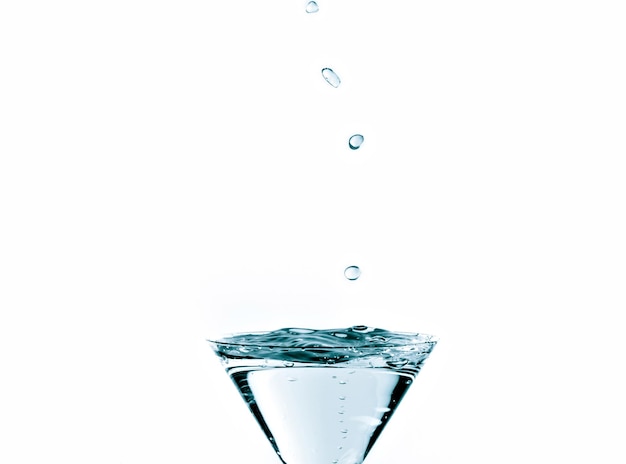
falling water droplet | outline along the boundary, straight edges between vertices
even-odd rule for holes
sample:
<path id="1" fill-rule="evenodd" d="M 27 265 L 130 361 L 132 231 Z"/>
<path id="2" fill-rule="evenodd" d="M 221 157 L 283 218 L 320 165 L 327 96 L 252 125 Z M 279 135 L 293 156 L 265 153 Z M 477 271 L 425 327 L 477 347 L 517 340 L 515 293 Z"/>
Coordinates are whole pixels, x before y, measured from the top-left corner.
<path id="1" fill-rule="evenodd" d="M 347 279 L 352 281 L 357 279 L 361 276 L 361 271 L 359 267 L 357 266 L 349 266 L 344 270 L 344 274 Z"/>
<path id="2" fill-rule="evenodd" d="M 364 141 L 364 137 L 363 136 L 359 134 L 354 134 L 356 135 L 351 136 L 349 140 L 349 145 L 350 149 L 355 150 L 359 149 L 361 145 L 362 145 Z"/>
<path id="3" fill-rule="evenodd" d="M 336 88 L 340 85 L 341 81 L 337 74 L 331 69 L 329 68 L 323 68 L 321 72 L 322 72 L 322 75 L 327 82 L 332 86 Z"/>
<path id="4" fill-rule="evenodd" d="M 357 325 L 352 327 L 352 330 L 359 333 L 367 333 L 371 332 L 375 330 L 374 328 L 363 325 Z"/>
<path id="5" fill-rule="evenodd" d="M 309 13 L 315 13 L 319 11 L 319 7 L 317 3 L 314 1 L 312 0 L 308 2 L 306 6 L 306 12 Z"/>
<path id="6" fill-rule="evenodd" d="M 284 363 L 283 361 L 283 365 L 286 367 L 293 367 L 294 365 L 294 363 L 289 361 L 285 361 Z"/>
<path id="7" fill-rule="evenodd" d="M 289 377 L 286 379 L 290 382 L 294 382 L 298 380 L 297 379 L 293 377 Z"/>
<path id="8" fill-rule="evenodd" d="M 339 384 L 344 385 L 347 383 L 345 380 L 339 380 Z"/>

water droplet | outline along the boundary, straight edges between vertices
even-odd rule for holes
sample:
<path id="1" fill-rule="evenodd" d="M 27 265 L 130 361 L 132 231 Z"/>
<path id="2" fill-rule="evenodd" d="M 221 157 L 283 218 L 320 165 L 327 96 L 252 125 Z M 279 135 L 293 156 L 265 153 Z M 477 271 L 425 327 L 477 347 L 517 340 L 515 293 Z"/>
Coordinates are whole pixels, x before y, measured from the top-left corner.
<path id="1" fill-rule="evenodd" d="M 347 383 L 345 380 L 341 380 L 340 379 L 339 384 L 344 385 Z"/>
<path id="2" fill-rule="evenodd" d="M 355 332 L 362 333 L 366 333 L 371 332 L 376 329 L 363 325 L 355 325 L 357 326 L 353 326 L 352 329 Z"/>
<path id="3" fill-rule="evenodd" d="M 413 382 L 411 381 L 413 380 L 409 379 L 405 381 L 405 384 L 409 385 Z"/>
<path id="4" fill-rule="evenodd" d="M 342 429 L 341 428 L 340 433 L 345 434 L 349 433 L 348 432 L 348 429 L 344 429 L 346 428 Z"/>
<path id="5" fill-rule="evenodd" d="M 347 334 L 342 332 L 335 332 L 332 334 L 336 337 L 342 338 L 346 338 L 347 336 Z"/>
<path id="6" fill-rule="evenodd" d="M 337 74 L 331 69 L 329 68 L 323 68 L 321 72 L 322 72 L 322 75 L 327 82 L 332 86 L 336 88 L 340 85 L 341 81 Z"/>
<path id="7" fill-rule="evenodd" d="M 339 413 L 338 414 L 342 415 L 345 413 L 343 412 L 345 411 L 341 410 L 337 412 Z"/>
<path id="8" fill-rule="evenodd" d="M 334 375 L 330 377 L 333 379 L 336 379 L 337 377 L 338 376 Z"/>
<path id="9" fill-rule="evenodd" d="M 290 382 L 294 382 L 298 380 L 297 379 L 293 377 L 289 377 L 286 379 Z"/>
<path id="10" fill-rule="evenodd" d="M 312 0 L 308 2 L 306 6 L 306 12 L 309 13 L 315 13 L 319 11 L 319 7 L 317 3 L 314 1 Z"/>
<path id="11" fill-rule="evenodd" d="M 283 362 L 283 364 L 285 367 L 293 367 L 294 365 L 294 363 L 292 362 L 287 361 Z"/>
<path id="12" fill-rule="evenodd" d="M 360 268 L 357 266 L 348 266 L 344 271 L 344 275 L 347 279 L 352 281 L 357 279 L 360 277 L 361 273 Z"/>
<path id="13" fill-rule="evenodd" d="M 364 137 L 363 136 L 359 134 L 354 134 L 356 135 L 351 136 L 349 140 L 349 147 L 353 150 L 357 150 L 361 146 L 364 141 Z"/>
<path id="14" fill-rule="evenodd" d="M 343 400 L 342 401 L 346 399 L 346 397 L 344 396 L 339 396 L 339 400 Z"/>

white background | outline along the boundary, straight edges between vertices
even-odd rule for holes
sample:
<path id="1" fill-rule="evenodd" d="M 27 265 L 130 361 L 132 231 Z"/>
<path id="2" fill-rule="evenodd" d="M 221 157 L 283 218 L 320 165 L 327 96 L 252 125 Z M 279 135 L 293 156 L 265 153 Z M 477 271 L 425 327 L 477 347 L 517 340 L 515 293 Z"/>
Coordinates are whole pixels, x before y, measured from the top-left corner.
<path id="1" fill-rule="evenodd" d="M 0 459 L 3 463 L 275 463 L 279 462 L 203 340 L 212 329 L 247 321 L 252 325 L 323 321 L 359 323 L 438 334 L 442 341 L 368 459 L 368 464 L 406 462 L 419 464 L 565 462 L 624 463 L 625 408 L 623 380 L 626 238 L 626 9 L 621 1 L 421 1 L 319 0 L 319 14 L 305 14 L 303 0 L 234 1 L 18 1 L 0 3 Z M 336 70 L 343 82 L 336 90 L 324 82 L 319 71 L 326 65 Z M 349 263 L 362 266 L 362 278 L 349 284 L 340 274 Z M 349 151 L 346 138 L 359 131 L 366 137 L 361 150 Z"/>

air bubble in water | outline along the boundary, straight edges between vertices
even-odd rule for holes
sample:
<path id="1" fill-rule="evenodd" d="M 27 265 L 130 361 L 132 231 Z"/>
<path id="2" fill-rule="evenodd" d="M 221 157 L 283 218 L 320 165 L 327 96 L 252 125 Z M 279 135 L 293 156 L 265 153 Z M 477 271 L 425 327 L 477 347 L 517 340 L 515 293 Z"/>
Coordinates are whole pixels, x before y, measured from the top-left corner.
<path id="1" fill-rule="evenodd" d="M 357 325 L 350 328 L 354 331 L 360 333 L 367 333 L 371 332 L 375 330 L 373 327 L 369 327 L 364 325 Z"/>
<path id="2" fill-rule="evenodd" d="M 395 359 L 387 361 L 387 365 L 394 368 L 400 368 L 404 366 L 408 363 L 408 359 L 398 358 L 400 359 Z"/>
<path id="3" fill-rule="evenodd" d="M 344 274 L 347 279 L 350 280 L 355 280 L 359 278 L 361 274 L 360 268 L 357 266 L 349 266 L 344 270 Z"/>
<path id="4" fill-rule="evenodd" d="M 364 142 L 364 138 L 363 136 L 359 134 L 354 134 L 356 135 L 351 136 L 349 140 L 349 145 L 350 149 L 355 150 L 359 149 L 363 142 Z"/>
<path id="5" fill-rule="evenodd" d="M 337 74 L 331 69 L 329 68 L 323 68 L 321 72 L 322 72 L 322 75 L 327 82 L 332 86 L 336 88 L 340 85 L 341 81 Z"/>
<path id="6" fill-rule="evenodd" d="M 319 7 L 317 3 L 314 1 L 312 0 L 308 2 L 306 6 L 306 12 L 309 13 L 315 13 L 319 11 Z"/>

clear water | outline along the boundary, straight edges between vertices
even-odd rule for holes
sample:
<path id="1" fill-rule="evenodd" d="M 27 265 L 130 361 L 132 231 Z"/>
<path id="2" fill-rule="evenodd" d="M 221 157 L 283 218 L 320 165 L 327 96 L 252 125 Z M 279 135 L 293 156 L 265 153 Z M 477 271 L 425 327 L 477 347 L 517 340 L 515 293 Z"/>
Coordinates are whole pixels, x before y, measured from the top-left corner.
<path id="1" fill-rule="evenodd" d="M 352 150 L 356 150 L 361 147 L 361 146 L 364 141 L 364 137 L 360 134 L 356 134 L 352 136 L 351 136 L 349 140 L 349 146 Z"/>
<path id="2" fill-rule="evenodd" d="M 341 81 L 339 77 L 332 69 L 328 68 L 323 68 L 321 72 L 322 72 L 322 75 L 327 82 L 332 86 L 336 88 L 340 85 Z"/>
<path id="3" fill-rule="evenodd" d="M 314 1 L 312 0 L 308 2 L 306 6 L 306 12 L 309 13 L 315 13 L 319 11 L 319 7 L 317 3 Z"/>
<path id="4" fill-rule="evenodd" d="M 282 329 L 271 332 L 240 334 L 211 343 L 237 388 L 283 463 L 290 464 L 361 464 L 415 378 L 436 343 L 435 338 L 427 335 L 394 332 L 363 326 L 355 326 L 350 328 L 325 330 L 299 329 Z"/>
<path id="5" fill-rule="evenodd" d="M 357 266 L 348 266 L 344 271 L 344 276 L 349 280 L 355 280 L 359 278 L 361 274 L 361 269 Z"/>

